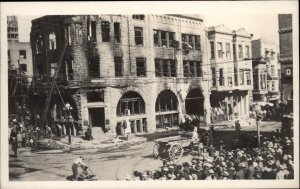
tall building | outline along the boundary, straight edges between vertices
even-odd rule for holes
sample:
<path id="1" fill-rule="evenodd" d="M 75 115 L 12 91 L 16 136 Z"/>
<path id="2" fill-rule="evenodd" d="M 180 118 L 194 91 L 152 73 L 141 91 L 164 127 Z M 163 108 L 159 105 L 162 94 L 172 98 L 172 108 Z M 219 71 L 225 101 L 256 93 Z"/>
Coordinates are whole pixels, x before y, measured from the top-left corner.
<path id="1" fill-rule="evenodd" d="M 8 16 L 7 19 L 7 37 L 8 41 L 17 41 L 19 40 L 18 25 L 18 21 L 17 16 Z"/>
<path id="2" fill-rule="evenodd" d="M 124 122 L 129 122 L 133 133 L 150 132 L 178 125 L 185 114 L 200 116 L 202 122 L 210 123 L 209 76 L 210 69 L 207 53 L 207 40 L 202 18 L 197 15 L 94 15 L 90 16 L 45 16 L 32 21 L 31 38 L 31 44 L 33 48 L 34 89 L 35 111 L 42 112 L 46 96 L 49 92 L 49 82 L 59 67 L 58 62 L 63 46 L 67 42 L 67 49 L 64 55 L 57 83 L 59 91 L 54 93 L 50 107 L 49 116 L 53 116 L 54 120 L 59 120 L 64 115 L 63 104 L 69 102 L 73 108 L 73 117 L 84 127 L 90 124 L 93 128 L 100 127 L 102 131 L 122 134 Z"/>
<path id="3" fill-rule="evenodd" d="M 251 41 L 252 35 L 248 33 L 243 29 L 234 31 L 225 27 L 223 24 L 218 26 L 208 28 L 208 35 L 210 46 L 210 55 L 212 86 L 211 91 L 210 101 L 212 109 L 211 115 L 212 117 L 212 121 L 227 120 L 233 119 L 239 117 L 247 116 L 249 114 L 250 102 L 249 96 L 253 88 L 252 81 L 253 81 L 252 76 L 251 47 Z"/>
<path id="4" fill-rule="evenodd" d="M 279 59 L 281 66 L 281 88 L 282 102 L 287 105 L 288 109 L 288 113 L 293 111 L 293 39 L 292 34 L 293 36 L 292 29 L 292 14 L 279 14 L 278 18 L 279 20 L 279 31 L 280 55 L 280 59 Z"/>
<path id="5" fill-rule="evenodd" d="M 7 16 L 7 33 L 8 47 L 7 51 L 8 59 L 8 81 L 9 103 L 9 112 L 12 114 L 16 113 L 18 107 L 24 107 L 24 99 L 27 94 L 28 85 L 32 78 L 32 56 L 31 47 L 29 42 L 20 42 L 19 39 L 18 24 L 18 20 L 16 16 Z"/>
<path id="6" fill-rule="evenodd" d="M 279 78 L 280 65 L 279 65 L 277 57 L 278 55 L 275 42 L 267 39 L 257 39 L 252 41 L 252 48 L 253 70 L 254 86 L 253 93 L 253 97 L 254 101 L 263 101 L 268 102 L 266 101 L 275 102 L 280 99 Z"/>

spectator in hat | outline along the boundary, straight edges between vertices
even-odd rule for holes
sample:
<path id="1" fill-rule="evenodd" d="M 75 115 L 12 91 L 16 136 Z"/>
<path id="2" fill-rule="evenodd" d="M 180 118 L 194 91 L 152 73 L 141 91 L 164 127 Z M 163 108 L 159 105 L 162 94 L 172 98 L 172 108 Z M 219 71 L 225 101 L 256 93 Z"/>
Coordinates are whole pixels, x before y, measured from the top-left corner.
<path id="1" fill-rule="evenodd" d="M 238 120 L 236 120 L 235 125 L 235 138 L 239 138 L 240 136 L 241 128 L 240 121 Z"/>
<path id="2" fill-rule="evenodd" d="M 248 168 L 246 172 L 246 179 L 255 179 L 255 168 L 253 164 L 253 161 L 251 160 L 249 161 L 248 162 Z"/>
<path id="3" fill-rule="evenodd" d="M 214 148 L 212 144 L 210 144 L 210 147 L 209 145 L 208 150 L 209 156 L 214 158 L 215 156 L 216 151 L 215 146 Z"/>
<path id="4" fill-rule="evenodd" d="M 239 165 L 239 169 L 236 174 L 236 179 L 238 180 L 242 180 L 246 179 L 246 170 L 247 172 L 245 163 L 240 163 Z"/>
<path id="5" fill-rule="evenodd" d="M 285 174 L 283 165 L 279 165 L 279 170 L 276 174 L 276 178 L 277 180 L 281 180 L 285 179 Z"/>

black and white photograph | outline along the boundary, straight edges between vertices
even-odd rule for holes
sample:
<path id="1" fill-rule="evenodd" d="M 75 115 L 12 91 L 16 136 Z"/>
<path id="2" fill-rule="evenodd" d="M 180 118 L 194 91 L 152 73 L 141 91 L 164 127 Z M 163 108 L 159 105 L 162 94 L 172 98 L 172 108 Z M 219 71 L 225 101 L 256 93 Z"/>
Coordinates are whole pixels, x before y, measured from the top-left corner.
<path id="1" fill-rule="evenodd" d="M 1 3 L 1 169 L 1 188 L 141 188 L 255 188 L 299 188 L 299 75 L 299 10 L 297 1 L 243 2 L 180 2 L 93 2 Z"/>

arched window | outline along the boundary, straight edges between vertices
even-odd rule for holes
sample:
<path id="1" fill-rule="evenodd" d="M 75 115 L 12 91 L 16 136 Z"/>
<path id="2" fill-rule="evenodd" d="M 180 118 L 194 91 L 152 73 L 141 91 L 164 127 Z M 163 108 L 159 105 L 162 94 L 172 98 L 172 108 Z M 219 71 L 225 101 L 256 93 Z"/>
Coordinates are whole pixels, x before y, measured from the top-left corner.
<path id="1" fill-rule="evenodd" d="M 117 115 L 120 116 L 138 114 L 144 114 L 145 112 L 145 103 L 143 99 L 138 93 L 131 91 L 126 93 L 120 98 L 120 99 L 118 103 L 117 110 Z"/>
<path id="2" fill-rule="evenodd" d="M 191 89 L 187 95 L 187 96 L 185 100 L 185 104 L 186 112 L 187 114 L 196 115 L 203 115 L 204 113 L 204 97 L 201 91 L 202 90 L 198 88 L 196 89 Z"/>
<path id="3" fill-rule="evenodd" d="M 156 101 L 156 105 L 155 108 L 156 112 L 161 112 L 172 111 L 177 110 L 178 104 L 177 98 L 175 94 L 172 91 L 168 90 L 163 90 L 158 96 Z"/>
<path id="4" fill-rule="evenodd" d="M 49 35 L 49 49 L 51 50 L 55 50 L 56 48 L 56 36 L 54 32 L 51 32 Z"/>

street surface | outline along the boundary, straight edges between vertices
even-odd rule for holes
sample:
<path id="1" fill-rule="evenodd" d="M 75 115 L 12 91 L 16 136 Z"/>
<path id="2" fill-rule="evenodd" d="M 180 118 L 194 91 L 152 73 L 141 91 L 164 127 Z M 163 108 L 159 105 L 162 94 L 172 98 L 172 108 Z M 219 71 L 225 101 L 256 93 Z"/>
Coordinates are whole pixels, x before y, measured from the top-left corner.
<path id="1" fill-rule="evenodd" d="M 153 150 L 154 142 L 150 141 L 135 146 L 125 147 L 122 149 L 112 149 L 108 151 L 84 150 L 67 153 L 62 153 L 53 151 L 31 152 L 31 148 L 23 148 L 19 149 L 19 154 L 18 159 L 14 157 L 10 145 L 9 170 L 9 176 L 11 181 L 66 181 L 72 174 L 71 168 L 73 160 L 77 158 L 81 155 L 85 158 L 84 162 L 90 166 L 94 174 L 97 176 L 98 180 L 123 180 L 126 174 L 131 174 L 132 176 L 134 170 L 142 171 L 147 170 L 155 170 L 162 166 L 162 161 L 159 159 L 154 159 L 153 155 Z M 225 129 L 222 131 L 217 131 L 215 140 L 222 140 L 229 145 L 233 135 L 232 129 Z M 281 126 L 281 122 L 269 122 L 262 124 L 261 129 L 264 132 L 269 132 L 273 131 Z M 192 155 L 185 153 L 179 163 L 192 160 Z M 256 126 L 252 126 L 246 129 L 241 129 L 247 132 L 255 134 Z"/>

